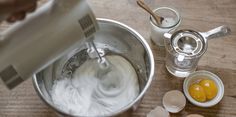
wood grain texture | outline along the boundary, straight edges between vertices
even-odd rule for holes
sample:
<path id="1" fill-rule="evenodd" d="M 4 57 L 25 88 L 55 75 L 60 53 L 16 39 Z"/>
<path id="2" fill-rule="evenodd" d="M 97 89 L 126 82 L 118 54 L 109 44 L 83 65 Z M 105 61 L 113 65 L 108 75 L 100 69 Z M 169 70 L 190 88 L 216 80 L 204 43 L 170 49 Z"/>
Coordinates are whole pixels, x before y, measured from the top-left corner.
<path id="1" fill-rule="evenodd" d="M 236 117 L 236 31 L 236 0 L 146 0 L 146 3 L 153 8 L 160 6 L 167 6 L 176 8 L 180 13 L 182 17 L 181 27 L 192 27 L 201 31 L 205 31 L 221 25 L 229 25 L 232 31 L 231 35 L 226 37 L 209 41 L 208 50 L 200 60 L 198 69 L 210 71 L 220 76 L 225 86 L 225 94 L 223 100 L 215 106 L 210 108 L 203 108 L 197 107 L 188 102 L 186 108 L 178 114 L 172 114 L 171 117 L 185 117 L 187 114 L 194 113 L 202 114 L 206 117 Z M 128 113 L 128 116 L 137 117 L 145 117 L 149 111 L 157 106 L 161 106 L 164 93 L 170 90 L 177 89 L 182 90 L 182 86 L 183 80 L 177 79 L 169 74 L 164 67 L 164 56 L 165 54 L 164 49 L 156 46 L 150 41 L 149 37 L 150 33 L 149 20 L 149 15 L 138 6 L 135 0 L 88 0 L 96 15 L 98 17 L 113 19 L 124 23 L 138 31 L 150 44 L 154 54 L 155 60 L 155 77 L 142 102 L 136 111 Z M 8 91 L 3 84 L 0 84 L 0 117 L 56 117 L 57 115 L 41 101 L 34 90 L 31 79 L 29 79 L 14 90 Z M 0 25 L 0 30 L 5 30 L 9 25 L 5 23 Z M 45 0 L 40 2 L 42 4 Z"/>

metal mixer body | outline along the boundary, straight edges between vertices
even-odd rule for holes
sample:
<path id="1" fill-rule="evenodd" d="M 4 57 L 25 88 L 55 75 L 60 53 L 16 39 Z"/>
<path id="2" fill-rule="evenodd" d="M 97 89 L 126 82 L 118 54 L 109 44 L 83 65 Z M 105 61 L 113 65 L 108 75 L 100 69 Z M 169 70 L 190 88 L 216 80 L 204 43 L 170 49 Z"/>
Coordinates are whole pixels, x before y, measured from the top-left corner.
<path id="1" fill-rule="evenodd" d="M 23 21 L 15 24 L 5 31 L 0 34 L 0 76 L 2 80 L 10 90 L 25 80 L 46 67 L 62 56 L 66 53 L 72 50 L 82 43 L 86 38 L 90 38 L 95 33 L 98 28 L 98 24 L 92 11 L 86 2 L 86 0 L 70 0 L 70 3 L 66 0 L 54 0 L 50 1 L 43 6 L 39 8 L 36 12 L 30 15 Z"/>

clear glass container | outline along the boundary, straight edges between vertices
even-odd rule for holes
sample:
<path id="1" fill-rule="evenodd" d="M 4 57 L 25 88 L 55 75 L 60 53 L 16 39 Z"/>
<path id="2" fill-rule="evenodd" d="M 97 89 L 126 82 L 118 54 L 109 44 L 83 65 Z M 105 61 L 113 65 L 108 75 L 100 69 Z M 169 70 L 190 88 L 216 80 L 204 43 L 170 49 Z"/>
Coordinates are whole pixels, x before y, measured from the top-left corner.
<path id="1" fill-rule="evenodd" d="M 150 36 L 151 40 L 157 45 L 160 46 L 164 46 L 164 41 L 165 37 L 164 36 L 163 37 L 164 33 L 176 30 L 179 25 L 180 25 L 181 21 L 180 15 L 175 9 L 167 7 L 160 7 L 158 8 L 153 10 L 153 12 L 157 14 L 159 16 L 163 17 L 164 19 L 161 23 L 161 24 L 156 23 L 156 22 L 152 16 L 150 16 L 151 33 Z"/>
<path id="2" fill-rule="evenodd" d="M 218 27 L 213 29 L 206 32 L 199 32 L 192 30 L 189 28 L 182 29 L 175 32 L 173 34 L 167 33 L 164 34 L 164 37 L 166 37 L 165 42 L 166 55 L 166 59 L 165 61 L 167 70 L 174 76 L 183 78 L 186 77 L 197 69 L 198 62 L 207 49 L 208 44 L 208 40 L 215 38 L 224 36 L 230 34 L 231 31 L 229 27 L 223 25 L 223 26 Z"/>
<path id="3" fill-rule="evenodd" d="M 204 54 L 207 48 L 207 41 L 198 33 L 194 31 L 190 30 L 180 30 L 176 32 L 170 37 L 171 38 L 165 40 L 166 56 L 166 62 L 165 60 L 167 70 L 174 76 L 183 78 L 188 76 L 188 75 L 196 70 L 198 63 L 198 62 L 203 54 Z M 167 35 L 166 33 L 165 36 Z"/>

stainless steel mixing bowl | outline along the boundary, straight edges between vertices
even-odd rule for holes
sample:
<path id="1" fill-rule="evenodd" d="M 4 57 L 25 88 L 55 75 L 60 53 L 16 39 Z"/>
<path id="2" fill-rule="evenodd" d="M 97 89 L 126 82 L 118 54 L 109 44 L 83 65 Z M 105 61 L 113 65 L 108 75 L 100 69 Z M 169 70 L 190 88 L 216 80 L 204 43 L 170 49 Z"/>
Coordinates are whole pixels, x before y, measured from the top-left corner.
<path id="1" fill-rule="evenodd" d="M 109 115 L 96 115 L 100 117 L 103 116 L 113 116 L 118 115 L 130 109 L 135 109 L 145 93 L 151 82 L 154 74 L 154 60 L 152 52 L 148 44 L 142 36 L 134 30 L 126 25 L 116 21 L 107 19 L 97 19 L 100 27 L 100 31 L 96 33 L 94 42 L 98 49 L 105 54 L 116 54 L 120 55 L 124 57 L 132 64 L 135 69 L 138 76 L 140 91 L 138 97 L 130 103 L 125 106 L 118 111 L 110 113 Z M 69 53 L 38 73 L 33 76 L 33 83 L 38 94 L 45 103 L 52 108 L 58 113 L 62 115 L 71 116 L 82 116 L 80 115 L 71 115 L 59 109 L 53 104 L 50 93 L 51 89 L 52 89 L 53 81 L 62 76 L 64 77 L 68 77 L 72 74 L 74 69 L 79 67 L 84 62 L 89 58 L 87 52 L 87 48 L 83 42 L 75 50 Z"/>

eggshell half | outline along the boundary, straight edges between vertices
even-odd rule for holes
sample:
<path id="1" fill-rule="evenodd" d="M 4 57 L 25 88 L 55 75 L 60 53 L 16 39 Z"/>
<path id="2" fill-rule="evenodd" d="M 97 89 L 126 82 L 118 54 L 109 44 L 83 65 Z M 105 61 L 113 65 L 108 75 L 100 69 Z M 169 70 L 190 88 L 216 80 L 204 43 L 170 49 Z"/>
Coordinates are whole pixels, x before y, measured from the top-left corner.
<path id="1" fill-rule="evenodd" d="M 160 106 L 157 106 L 156 108 L 150 111 L 147 115 L 147 117 L 170 117 L 170 116 L 169 112 L 165 110 L 165 109 Z"/>
<path id="2" fill-rule="evenodd" d="M 191 114 L 189 115 L 185 116 L 187 117 L 204 117 L 204 116 L 197 114 Z"/>
<path id="3" fill-rule="evenodd" d="M 166 93 L 165 94 L 163 98 L 163 105 L 167 111 L 171 112 L 172 113 L 177 113 L 179 112 L 185 107 L 186 103 L 186 99 L 184 95 L 181 91 L 177 90 L 171 90 L 173 91 L 169 91 Z"/>

